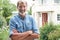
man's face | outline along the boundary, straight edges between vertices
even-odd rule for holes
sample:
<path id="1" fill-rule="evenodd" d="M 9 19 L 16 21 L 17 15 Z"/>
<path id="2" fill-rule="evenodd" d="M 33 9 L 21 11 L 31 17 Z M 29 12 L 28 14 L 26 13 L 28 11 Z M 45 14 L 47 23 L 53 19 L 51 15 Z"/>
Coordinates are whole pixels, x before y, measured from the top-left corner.
<path id="1" fill-rule="evenodd" d="M 19 12 L 24 13 L 25 12 L 27 8 L 27 4 L 25 3 L 19 3 L 18 7 L 17 7 L 19 11 Z"/>

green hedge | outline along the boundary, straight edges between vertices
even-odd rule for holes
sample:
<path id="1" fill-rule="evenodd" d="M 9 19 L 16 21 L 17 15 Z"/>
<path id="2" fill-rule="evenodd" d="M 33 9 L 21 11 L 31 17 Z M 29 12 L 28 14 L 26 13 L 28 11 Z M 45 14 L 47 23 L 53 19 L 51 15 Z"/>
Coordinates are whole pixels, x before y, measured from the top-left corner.
<path id="1" fill-rule="evenodd" d="M 6 18 L 7 24 L 8 25 L 9 25 L 9 21 L 11 17 L 12 16 L 10 16 Z"/>
<path id="2" fill-rule="evenodd" d="M 0 16 L 0 27 L 1 29 L 4 25 L 4 28 L 6 26 L 6 22 L 5 18 L 1 15 Z"/>
<path id="3" fill-rule="evenodd" d="M 0 40 L 8 40 L 9 36 L 8 29 L 6 28 L 2 29 L 0 31 Z"/>
<path id="4" fill-rule="evenodd" d="M 57 34 L 55 32 L 55 31 L 59 33 L 60 33 L 60 31 L 56 31 L 59 30 L 60 30 L 60 26 L 56 25 L 54 25 L 51 23 L 49 24 L 47 24 L 41 27 L 40 30 L 40 40 L 53 40 L 57 39 L 57 37 L 58 36 L 59 38 L 60 34 Z M 55 34 L 58 35 L 56 36 L 55 37 Z M 52 39 L 52 37 L 53 37 L 53 38 Z"/>
<path id="5" fill-rule="evenodd" d="M 48 40 L 59 40 L 60 38 L 60 30 L 54 30 L 54 32 L 50 32 L 48 35 Z"/>
<path id="6" fill-rule="evenodd" d="M 0 16 L 0 40 L 7 40 L 8 36 L 8 31 L 7 24 L 5 19 L 1 14 Z"/>

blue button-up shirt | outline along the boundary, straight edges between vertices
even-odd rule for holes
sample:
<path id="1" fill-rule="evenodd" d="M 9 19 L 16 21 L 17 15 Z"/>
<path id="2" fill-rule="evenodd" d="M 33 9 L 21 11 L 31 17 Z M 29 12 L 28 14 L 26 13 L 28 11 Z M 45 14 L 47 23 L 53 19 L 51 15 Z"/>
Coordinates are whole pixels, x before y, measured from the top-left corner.
<path id="1" fill-rule="evenodd" d="M 9 25 L 10 27 L 10 35 L 13 34 L 13 31 L 11 30 L 15 29 L 19 32 L 21 33 L 24 32 L 31 30 L 35 33 L 39 34 L 38 27 L 36 25 L 35 21 L 30 15 L 26 15 L 24 19 L 22 19 L 22 18 L 19 14 L 17 15 L 16 15 L 10 19 Z"/>

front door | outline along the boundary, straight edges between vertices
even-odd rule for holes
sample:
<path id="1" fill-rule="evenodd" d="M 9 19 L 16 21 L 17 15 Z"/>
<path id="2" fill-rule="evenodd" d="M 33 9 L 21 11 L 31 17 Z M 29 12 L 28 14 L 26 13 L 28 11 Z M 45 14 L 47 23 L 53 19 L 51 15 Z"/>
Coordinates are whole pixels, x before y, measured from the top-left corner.
<path id="1" fill-rule="evenodd" d="M 42 13 L 42 26 L 46 24 L 47 21 L 48 23 L 48 14 L 46 13 Z"/>

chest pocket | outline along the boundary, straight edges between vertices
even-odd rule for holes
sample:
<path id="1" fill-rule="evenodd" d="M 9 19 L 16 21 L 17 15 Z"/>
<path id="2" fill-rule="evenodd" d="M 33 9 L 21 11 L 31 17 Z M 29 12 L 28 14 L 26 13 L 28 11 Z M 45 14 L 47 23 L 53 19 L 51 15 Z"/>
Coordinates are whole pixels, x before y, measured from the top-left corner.
<path id="1" fill-rule="evenodd" d="M 20 32 L 22 32 L 22 24 L 20 23 L 21 24 L 17 24 L 17 30 Z"/>
<path id="2" fill-rule="evenodd" d="M 26 22 L 27 31 L 28 30 L 32 30 L 32 23 L 30 22 Z"/>

